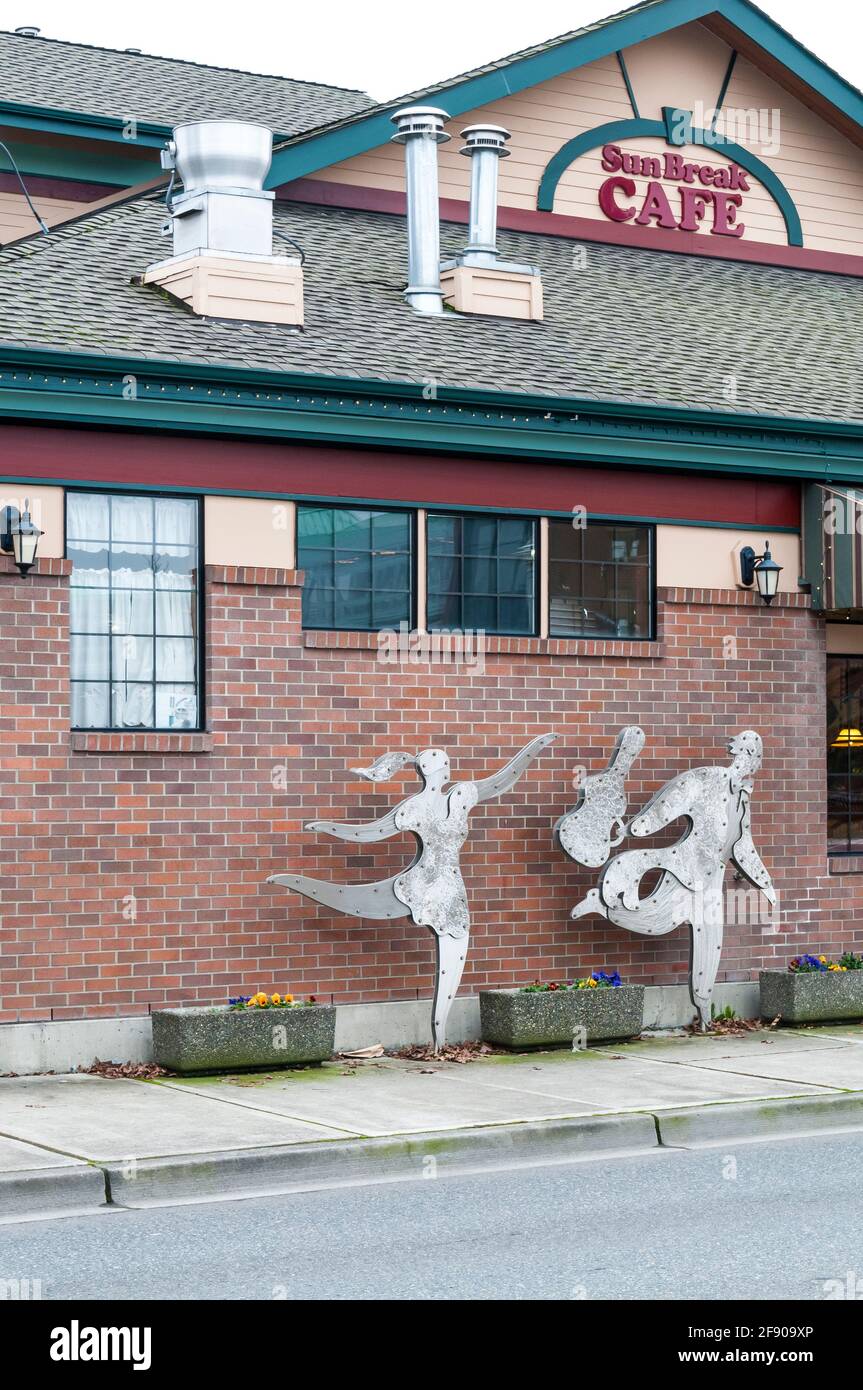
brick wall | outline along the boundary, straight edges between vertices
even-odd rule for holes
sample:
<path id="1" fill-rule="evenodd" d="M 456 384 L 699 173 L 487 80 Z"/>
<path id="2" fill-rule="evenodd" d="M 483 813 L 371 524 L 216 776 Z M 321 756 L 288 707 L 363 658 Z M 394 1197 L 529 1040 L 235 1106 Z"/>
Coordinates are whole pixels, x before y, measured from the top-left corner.
<path id="1" fill-rule="evenodd" d="M 753 833 L 782 899 L 781 928 L 745 923 L 729 928 L 720 979 L 746 979 L 758 967 L 809 946 L 831 951 L 863 946 L 863 927 L 855 924 L 863 877 L 829 875 L 824 834 L 824 628 L 798 595 L 765 609 L 750 595 L 721 591 L 660 590 L 658 644 L 490 639 L 484 668 L 382 664 L 374 637 L 301 632 L 299 576 L 289 571 L 209 568 L 206 576 L 208 732 L 201 734 L 69 734 L 66 561 L 41 561 L 27 580 L 0 558 L 0 728 L 3 740 L 0 770 L 0 1021 L 140 1013 L 163 1003 L 221 1001 L 230 993 L 271 986 L 347 1001 L 427 997 L 431 988 L 432 936 L 408 922 L 364 924 L 337 917 L 264 881 L 269 873 L 290 870 L 355 881 L 386 877 L 411 857 L 414 843 L 397 839 L 364 851 L 304 833 L 303 822 L 315 816 L 359 820 L 379 815 L 414 784 L 412 773 L 376 790 L 344 774 L 383 750 L 441 745 L 450 750 L 455 778 L 485 776 L 537 733 L 555 729 L 558 740 L 506 798 L 476 808 L 463 861 L 473 914 L 472 942 L 462 991 L 615 965 L 629 978 L 658 984 L 686 981 L 688 932 L 652 940 L 632 936 L 593 918 L 570 924 L 567 911 L 595 879 L 563 858 L 551 841 L 552 822 L 574 802 L 576 767 L 600 770 L 622 723 L 641 722 L 648 736 L 632 785 L 631 807 L 688 766 L 723 760 L 727 736 L 750 726 L 765 736 L 765 768 L 755 786 Z"/>

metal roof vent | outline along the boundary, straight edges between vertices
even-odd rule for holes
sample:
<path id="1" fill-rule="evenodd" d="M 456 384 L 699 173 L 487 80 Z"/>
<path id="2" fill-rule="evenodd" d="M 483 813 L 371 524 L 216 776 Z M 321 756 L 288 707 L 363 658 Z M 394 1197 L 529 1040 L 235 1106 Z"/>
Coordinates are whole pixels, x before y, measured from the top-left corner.
<path id="1" fill-rule="evenodd" d="M 37 26 L 21 26 L 14 30 L 15 34 L 28 37 L 38 37 L 41 33 L 41 29 Z"/>
<path id="2" fill-rule="evenodd" d="M 441 315 L 443 308 L 440 274 L 440 238 L 437 145 L 452 138 L 442 130 L 448 113 L 434 107 L 415 107 L 401 109 L 390 118 L 398 127 L 391 140 L 405 146 L 408 252 L 408 285 L 404 295 L 408 303 L 420 313 Z"/>
<path id="3" fill-rule="evenodd" d="M 272 159 L 272 131 L 261 125 L 234 121 L 201 121 L 178 125 L 162 154 L 162 166 L 172 172 L 166 198 L 169 215 L 167 230 L 173 232 L 173 256 L 150 266 L 141 278 L 142 284 L 158 286 L 200 316 L 301 327 L 304 317 L 302 255 L 273 255 L 273 193 L 262 188 Z M 183 193 L 174 196 L 175 180 L 182 181 Z"/>
<path id="4" fill-rule="evenodd" d="M 460 153 L 471 159 L 468 241 L 463 252 L 441 266 L 441 281 L 446 305 L 461 313 L 535 321 L 543 318 L 541 278 L 537 267 L 499 260 L 497 242 L 499 163 L 510 154 L 505 146 L 511 135 L 504 127 L 483 123 L 467 127 L 460 133 L 466 142 Z"/>
<path id="5" fill-rule="evenodd" d="M 218 251 L 267 256 L 272 255 L 272 209 L 275 193 L 262 189 L 272 158 L 272 132 L 266 127 L 250 123 L 218 120 L 187 123 L 174 127 L 173 137 L 162 154 L 162 165 L 183 183 L 183 194 L 173 197 L 173 178 L 167 199 L 173 225 L 174 255 L 181 255 L 196 251 Z"/>
<path id="6" fill-rule="evenodd" d="M 498 177 L 500 160 L 510 155 L 504 144 L 512 137 L 505 128 L 493 125 L 473 125 L 460 132 L 466 142 L 459 153 L 471 158 L 471 174 L 469 240 L 461 258 L 463 264 L 493 266 L 497 258 Z"/>

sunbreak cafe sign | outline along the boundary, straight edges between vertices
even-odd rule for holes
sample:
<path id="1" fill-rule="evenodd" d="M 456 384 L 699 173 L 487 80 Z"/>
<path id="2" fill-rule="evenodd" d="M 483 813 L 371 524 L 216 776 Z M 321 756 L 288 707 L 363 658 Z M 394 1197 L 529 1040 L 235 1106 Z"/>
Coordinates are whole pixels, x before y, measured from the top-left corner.
<path id="1" fill-rule="evenodd" d="M 679 151 L 668 151 L 661 155 L 645 155 L 621 149 L 618 144 L 606 144 L 602 149 L 602 170 L 610 175 L 599 188 L 599 206 L 606 217 L 615 222 L 692 232 L 708 229 L 712 235 L 740 238 L 745 232 L 745 224 L 740 218 L 744 194 L 750 191 L 749 174 L 736 163 L 714 165 L 687 160 Z"/>

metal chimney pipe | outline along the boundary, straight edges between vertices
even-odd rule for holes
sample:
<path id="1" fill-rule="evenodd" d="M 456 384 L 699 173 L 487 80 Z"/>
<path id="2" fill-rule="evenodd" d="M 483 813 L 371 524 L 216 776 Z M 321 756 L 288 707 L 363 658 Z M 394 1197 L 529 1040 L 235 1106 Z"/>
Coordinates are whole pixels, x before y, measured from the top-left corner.
<path id="1" fill-rule="evenodd" d="M 469 241 L 460 259 L 464 265 L 494 266 L 497 258 L 497 219 L 499 162 L 510 154 L 504 143 L 510 139 L 510 133 L 502 127 L 484 124 L 466 127 L 460 134 L 467 142 L 460 153 L 471 158 L 471 171 Z"/>
<path id="2" fill-rule="evenodd" d="M 391 118 L 398 128 L 391 140 L 405 146 L 408 250 L 408 284 L 405 294 L 406 301 L 418 312 L 426 314 L 442 314 L 443 304 L 440 276 L 440 241 L 437 145 L 452 138 L 442 128 L 448 118 L 447 112 L 431 107 L 412 107 L 399 110 Z"/>

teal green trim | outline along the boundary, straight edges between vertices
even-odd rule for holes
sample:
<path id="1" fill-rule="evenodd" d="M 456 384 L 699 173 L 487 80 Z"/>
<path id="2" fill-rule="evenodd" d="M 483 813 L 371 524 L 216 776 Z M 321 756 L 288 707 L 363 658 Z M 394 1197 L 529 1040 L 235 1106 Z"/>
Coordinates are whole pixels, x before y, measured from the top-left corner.
<path id="1" fill-rule="evenodd" d="M 643 118 L 628 118 L 607 123 L 574 137 L 565 143 L 549 161 L 545 167 L 539 186 L 537 198 L 537 211 L 552 212 L 557 187 L 563 174 L 575 160 L 592 150 L 620 140 L 659 135 L 664 139 L 666 135 L 663 123 Z"/>
<path id="2" fill-rule="evenodd" d="M 492 70 L 415 96 L 412 101 L 433 100 L 454 118 L 471 109 L 484 106 L 710 14 L 723 17 L 855 124 L 863 128 L 863 93 L 832 70 L 748 0 L 652 0 L 579 35 L 502 64 Z M 403 101 L 392 103 L 368 115 L 355 117 L 314 134 L 296 137 L 275 152 L 267 186 L 274 187 L 385 144 L 393 131 L 389 116 Z"/>
<path id="3" fill-rule="evenodd" d="M 616 55 L 621 74 L 626 88 L 634 118 L 639 120 L 640 114 L 632 85 L 630 79 L 623 52 L 618 49 Z"/>
<path id="4" fill-rule="evenodd" d="M 736 64 L 738 55 L 736 50 L 733 50 L 731 56 L 720 90 L 717 100 L 713 118 L 711 122 L 711 131 L 715 130 L 716 123 L 727 93 Z"/>
<path id="5" fill-rule="evenodd" d="M 580 397 L 440 385 L 435 403 L 424 400 L 422 382 L 279 371 L 157 358 L 110 357 L 95 353 L 0 345 L 0 389 L 25 378 L 37 390 L 51 382 L 51 372 L 71 391 L 88 384 L 82 374 L 91 374 L 117 390 L 124 375 L 134 375 L 164 393 L 169 382 L 179 390 L 181 382 L 199 403 L 210 397 L 234 396 L 239 401 L 282 400 L 284 391 L 301 391 L 334 398 L 345 392 L 359 406 L 364 395 L 391 402 L 410 401 L 415 409 L 429 415 L 468 403 L 482 407 L 488 419 L 490 407 L 498 411 L 502 420 L 518 420 L 514 408 L 525 418 L 528 410 L 542 412 L 541 418 L 551 426 L 580 419 L 572 412 L 588 409 L 612 417 L 707 424 L 716 435 L 730 427 L 744 427 L 760 437 L 773 431 L 793 430 L 817 439 L 827 435 L 840 435 L 863 443 L 863 422 L 738 412 L 683 406 L 663 406 L 623 401 L 603 401 Z"/>
<path id="6" fill-rule="evenodd" d="M 90 150 L 69 150 L 48 145 L 11 140 L 6 141 L 22 174 L 57 178 L 64 181 L 77 181 L 123 187 L 130 186 L 158 176 L 160 172 L 158 156 L 151 150 L 149 159 L 125 156 L 114 146 L 106 154 L 98 149 Z M 9 167 L 7 157 L 0 150 L 0 169 L 5 170 Z"/>
<path id="7" fill-rule="evenodd" d="M 0 125 L 43 131 L 56 135 L 67 135 L 128 144 L 144 145 L 159 148 L 171 134 L 171 127 L 145 121 L 135 121 L 135 137 L 132 141 L 127 131 L 132 118 L 110 117 L 71 111 L 63 111 L 7 101 L 0 101 Z"/>
<path id="8" fill-rule="evenodd" d="M 678 148 L 693 143 L 692 113 L 681 108 L 665 106 L 662 109 L 662 120 L 664 137 L 669 145 Z"/>
<path id="9" fill-rule="evenodd" d="M 10 420 L 244 437 L 445 454 L 553 460 L 576 465 L 589 463 L 717 474 L 793 478 L 863 485 L 863 424 L 727 414 L 714 411 L 455 388 L 440 388 L 436 401 L 423 401 L 421 384 L 369 381 L 133 359 L 110 362 L 95 355 L 0 347 L 0 417 Z M 135 379 L 136 398 L 125 399 L 130 377 Z"/>
<path id="10" fill-rule="evenodd" d="M 768 166 L 750 151 L 711 132 L 693 127 L 679 118 L 690 115 L 675 108 L 664 108 L 667 117 L 666 121 L 630 120 L 611 122 L 575 137 L 566 143 L 550 160 L 541 179 L 537 201 L 538 211 L 552 212 L 558 182 L 565 170 L 581 155 L 615 141 L 649 136 L 667 140 L 675 144 L 689 144 L 717 149 L 760 181 L 770 194 L 784 217 L 789 246 L 803 246 L 803 237 L 800 219 L 793 201 L 784 184 Z M 669 121 L 674 123 L 674 136 L 672 141 Z"/>

